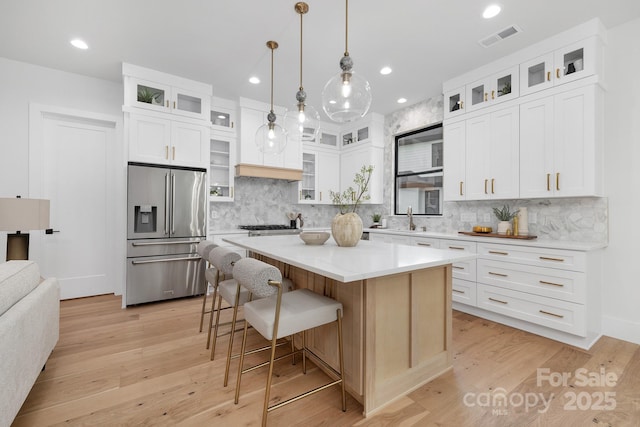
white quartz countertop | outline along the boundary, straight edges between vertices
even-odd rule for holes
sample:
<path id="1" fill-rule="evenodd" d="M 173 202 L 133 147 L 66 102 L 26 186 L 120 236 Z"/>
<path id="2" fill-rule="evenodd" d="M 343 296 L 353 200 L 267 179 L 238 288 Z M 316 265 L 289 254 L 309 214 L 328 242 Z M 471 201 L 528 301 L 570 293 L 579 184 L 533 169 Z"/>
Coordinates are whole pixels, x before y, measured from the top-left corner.
<path id="1" fill-rule="evenodd" d="M 582 251 L 589 251 L 601 249 L 607 247 L 607 243 L 595 242 L 580 242 L 530 239 L 530 240 L 494 237 L 473 236 L 456 233 L 455 234 L 431 232 L 427 231 L 390 229 L 376 228 L 364 229 L 364 232 L 419 237 L 428 237 L 444 239 L 479 242 L 482 243 L 491 243 L 508 245 L 523 246 L 558 249 Z"/>
<path id="2" fill-rule="evenodd" d="M 361 240 L 356 247 L 339 247 L 331 237 L 324 245 L 307 245 L 296 235 L 281 235 L 279 236 L 244 237 L 223 237 L 224 241 L 314 273 L 343 282 L 349 282 L 449 264 L 460 261 L 475 259 L 478 255 L 453 251 Z"/>

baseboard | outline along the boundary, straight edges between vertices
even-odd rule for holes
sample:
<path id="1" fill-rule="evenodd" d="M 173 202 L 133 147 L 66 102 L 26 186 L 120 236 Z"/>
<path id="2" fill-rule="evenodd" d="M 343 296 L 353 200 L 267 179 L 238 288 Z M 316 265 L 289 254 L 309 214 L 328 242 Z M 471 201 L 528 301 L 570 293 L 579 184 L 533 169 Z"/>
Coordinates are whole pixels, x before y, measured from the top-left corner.
<path id="1" fill-rule="evenodd" d="M 636 344 L 640 344 L 640 323 L 603 315 L 602 320 L 602 330 L 604 335 Z"/>

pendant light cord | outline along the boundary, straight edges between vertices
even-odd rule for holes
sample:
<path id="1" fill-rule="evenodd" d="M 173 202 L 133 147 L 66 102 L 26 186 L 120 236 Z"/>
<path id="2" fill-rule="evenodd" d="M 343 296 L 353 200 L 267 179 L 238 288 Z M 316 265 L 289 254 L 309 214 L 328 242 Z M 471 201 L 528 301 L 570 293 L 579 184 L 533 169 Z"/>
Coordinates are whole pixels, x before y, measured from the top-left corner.
<path id="1" fill-rule="evenodd" d="M 346 9 L 345 16 L 346 17 L 345 22 L 345 51 L 344 56 L 349 56 L 348 47 L 348 0 L 345 1 L 346 5 Z"/>
<path id="2" fill-rule="evenodd" d="M 274 83 L 274 48 L 275 47 L 271 46 L 271 94 L 270 99 L 271 97 L 271 110 L 270 110 L 273 114 L 273 109 L 274 109 L 273 105 Z"/>
<path id="3" fill-rule="evenodd" d="M 299 87 L 302 92 L 303 89 L 303 73 L 303 21 L 303 13 L 300 13 L 300 83 Z"/>

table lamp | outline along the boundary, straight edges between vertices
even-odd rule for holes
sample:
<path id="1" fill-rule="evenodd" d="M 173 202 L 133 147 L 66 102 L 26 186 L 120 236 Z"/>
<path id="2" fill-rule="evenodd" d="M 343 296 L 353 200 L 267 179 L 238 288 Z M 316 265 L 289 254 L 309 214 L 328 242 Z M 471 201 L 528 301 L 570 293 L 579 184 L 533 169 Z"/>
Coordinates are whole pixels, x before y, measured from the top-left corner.
<path id="1" fill-rule="evenodd" d="M 6 260 L 28 260 L 29 237 L 29 233 L 22 233 L 22 231 L 38 230 L 47 229 L 49 226 L 49 212 L 50 204 L 49 200 L 41 199 L 28 199 L 18 196 L 15 198 L 0 198 L 0 231 L 7 231 L 14 232 L 7 235 L 7 241 Z"/>

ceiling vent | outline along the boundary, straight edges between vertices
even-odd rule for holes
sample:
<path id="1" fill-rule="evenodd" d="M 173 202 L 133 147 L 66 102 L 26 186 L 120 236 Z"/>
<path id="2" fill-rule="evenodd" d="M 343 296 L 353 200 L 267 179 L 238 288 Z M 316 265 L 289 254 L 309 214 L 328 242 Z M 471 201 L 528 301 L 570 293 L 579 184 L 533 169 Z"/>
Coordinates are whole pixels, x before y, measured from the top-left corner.
<path id="1" fill-rule="evenodd" d="M 479 41 L 479 44 L 486 48 L 487 48 L 507 38 L 518 34 L 523 31 L 516 25 L 512 25 L 508 27 Z"/>

